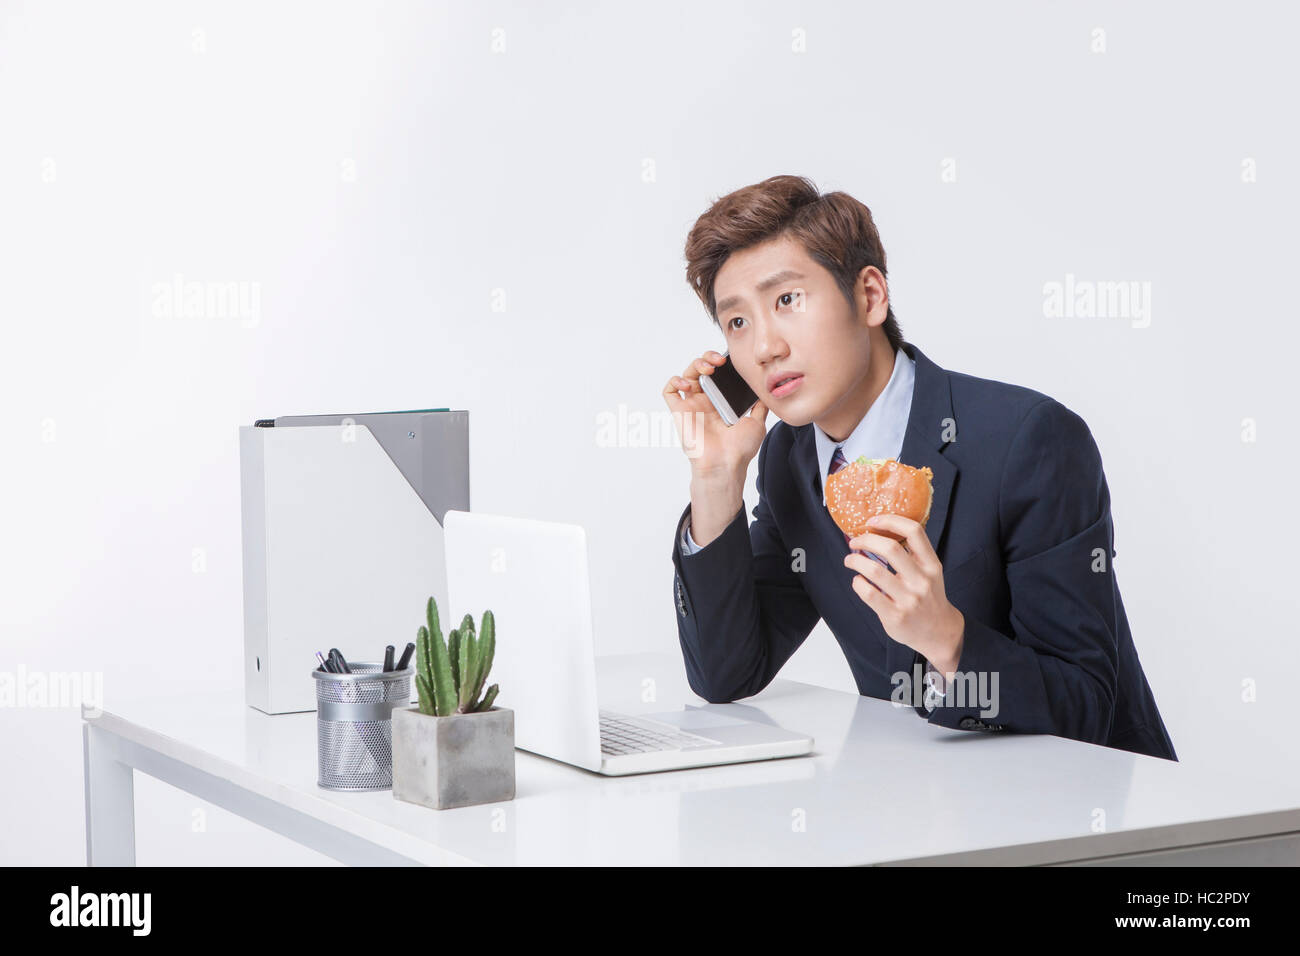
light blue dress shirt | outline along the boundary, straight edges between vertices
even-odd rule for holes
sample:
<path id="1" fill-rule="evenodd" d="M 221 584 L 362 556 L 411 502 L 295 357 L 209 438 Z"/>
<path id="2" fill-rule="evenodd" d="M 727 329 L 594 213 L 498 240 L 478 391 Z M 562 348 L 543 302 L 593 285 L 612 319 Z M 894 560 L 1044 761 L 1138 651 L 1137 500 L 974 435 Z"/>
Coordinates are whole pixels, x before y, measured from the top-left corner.
<path id="1" fill-rule="evenodd" d="M 915 375 L 915 362 L 901 349 L 896 352 L 891 376 L 886 386 L 848 437 L 841 442 L 835 441 L 814 422 L 813 427 L 822 484 L 823 505 L 825 505 L 825 482 L 837 447 L 842 447 L 845 460 L 852 464 L 858 457 L 897 459 L 901 451 L 911 408 Z M 924 699 L 927 709 L 932 710 L 938 699 L 944 697 L 943 677 L 926 662 L 925 678 L 927 688 Z M 681 546 L 684 555 L 691 555 L 702 549 L 690 537 L 690 516 L 683 523 Z"/>

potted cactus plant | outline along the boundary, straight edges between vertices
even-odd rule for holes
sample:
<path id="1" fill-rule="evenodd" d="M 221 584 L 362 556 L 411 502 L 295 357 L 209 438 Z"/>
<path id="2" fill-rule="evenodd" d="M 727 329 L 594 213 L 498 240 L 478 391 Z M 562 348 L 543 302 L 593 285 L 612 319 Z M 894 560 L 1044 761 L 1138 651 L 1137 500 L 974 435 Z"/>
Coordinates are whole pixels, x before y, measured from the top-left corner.
<path id="1" fill-rule="evenodd" d="M 398 799 L 440 809 L 509 800 L 515 796 L 514 730 L 513 710 L 493 705 L 500 687 L 493 683 L 479 699 L 495 654 L 495 622 L 491 610 L 485 611 L 477 634 L 472 616 L 467 614 L 444 643 L 435 598 L 428 598 L 425 624 L 418 629 L 416 647 L 416 681 L 419 705 L 392 711 L 393 795 Z"/>

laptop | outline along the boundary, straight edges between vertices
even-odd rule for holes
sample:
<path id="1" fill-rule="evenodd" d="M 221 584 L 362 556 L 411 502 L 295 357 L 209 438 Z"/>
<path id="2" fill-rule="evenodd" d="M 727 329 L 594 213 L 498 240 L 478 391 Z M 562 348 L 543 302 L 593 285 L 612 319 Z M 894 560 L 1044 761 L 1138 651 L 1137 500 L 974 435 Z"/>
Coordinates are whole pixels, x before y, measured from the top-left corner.
<path id="1" fill-rule="evenodd" d="M 633 717 L 601 708 L 598 702 L 586 535 L 582 526 L 477 512 L 448 510 L 443 518 L 448 602 L 456 618 L 447 620 L 448 609 L 439 607 L 443 637 L 469 613 L 479 629 L 485 609 L 493 612 L 497 636 L 496 654 L 486 682 L 500 684 L 500 702 L 515 712 L 515 747 L 601 774 L 621 775 L 797 756 L 812 752 L 813 737 L 696 707 Z"/>

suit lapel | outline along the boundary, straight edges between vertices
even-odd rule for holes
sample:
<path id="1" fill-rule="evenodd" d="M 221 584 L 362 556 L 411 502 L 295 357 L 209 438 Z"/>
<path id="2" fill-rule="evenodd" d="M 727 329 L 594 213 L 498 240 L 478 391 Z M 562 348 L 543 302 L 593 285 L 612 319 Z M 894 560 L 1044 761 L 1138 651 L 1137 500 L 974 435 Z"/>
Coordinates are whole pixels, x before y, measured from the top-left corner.
<path id="1" fill-rule="evenodd" d="M 930 514 L 925 529 L 931 545 L 938 555 L 948 517 L 950 501 L 958 470 L 955 464 L 943 455 L 951 440 L 956 440 L 957 426 L 953 413 L 948 375 L 913 345 L 905 342 L 904 347 L 916 363 L 912 405 L 899 459 L 902 463 L 915 467 L 929 466 L 933 473 L 933 497 Z"/>

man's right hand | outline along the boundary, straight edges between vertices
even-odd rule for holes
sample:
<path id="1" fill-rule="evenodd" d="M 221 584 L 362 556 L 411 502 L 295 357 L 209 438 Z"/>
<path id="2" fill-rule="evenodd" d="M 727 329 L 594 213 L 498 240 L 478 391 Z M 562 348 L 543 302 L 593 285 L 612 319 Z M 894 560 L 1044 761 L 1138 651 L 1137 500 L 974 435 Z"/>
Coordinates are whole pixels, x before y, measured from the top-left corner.
<path id="1" fill-rule="evenodd" d="M 688 365 L 682 376 L 672 378 L 664 385 L 664 399 L 674 417 L 684 451 L 691 462 L 693 480 L 708 481 L 726 480 L 744 476 L 750 462 L 758 452 L 766 433 L 767 407 L 760 401 L 733 426 L 727 425 L 702 389 L 700 375 L 710 375 L 727 360 L 717 351 L 708 351 Z"/>

